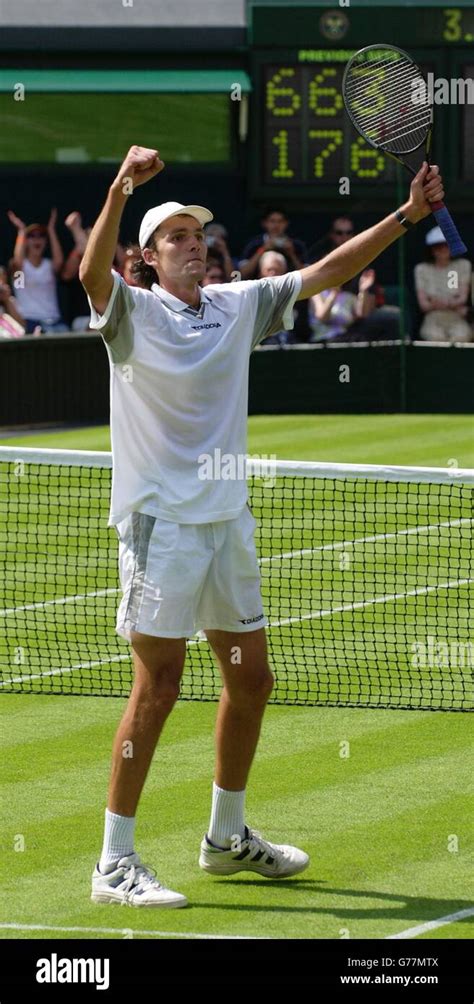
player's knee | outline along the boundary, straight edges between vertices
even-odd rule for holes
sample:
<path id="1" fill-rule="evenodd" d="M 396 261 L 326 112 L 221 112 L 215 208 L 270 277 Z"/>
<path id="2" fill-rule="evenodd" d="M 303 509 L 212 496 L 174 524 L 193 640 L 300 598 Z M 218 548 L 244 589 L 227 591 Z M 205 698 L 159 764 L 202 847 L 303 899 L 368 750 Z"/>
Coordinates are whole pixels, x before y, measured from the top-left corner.
<path id="1" fill-rule="evenodd" d="M 253 706 L 266 704 L 271 694 L 274 684 L 274 678 L 267 663 L 255 668 L 253 672 L 244 674 L 237 690 L 234 689 L 232 696 L 235 701 L 240 704 Z"/>
<path id="2" fill-rule="evenodd" d="M 139 673 L 136 678 L 134 690 L 136 699 L 139 703 L 152 709 L 158 708 L 171 710 L 179 697 L 180 691 L 180 681 L 182 673 L 182 666 L 176 662 L 159 666 L 155 671 L 145 673 Z"/>

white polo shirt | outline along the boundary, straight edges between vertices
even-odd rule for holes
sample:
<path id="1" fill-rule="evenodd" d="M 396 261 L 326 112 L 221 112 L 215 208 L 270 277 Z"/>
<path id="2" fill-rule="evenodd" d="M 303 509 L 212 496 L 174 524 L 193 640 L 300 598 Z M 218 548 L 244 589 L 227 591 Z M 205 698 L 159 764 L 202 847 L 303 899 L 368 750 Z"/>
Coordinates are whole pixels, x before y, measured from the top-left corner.
<path id="1" fill-rule="evenodd" d="M 129 286 L 113 271 L 114 286 L 105 313 L 100 317 L 91 304 L 91 327 L 100 332 L 106 344 L 110 365 L 111 432 L 113 459 L 113 481 L 109 525 L 117 524 L 133 510 L 181 523 L 205 523 L 236 518 L 247 503 L 247 480 L 240 473 L 247 448 L 248 375 L 250 351 L 272 332 L 293 327 L 293 306 L 301 289 L 301 275 L 298 271 L 279 277 L 211 285 L 201 289 L 201 306 L 197 311 L 155 283 L 151 291 Z"/>

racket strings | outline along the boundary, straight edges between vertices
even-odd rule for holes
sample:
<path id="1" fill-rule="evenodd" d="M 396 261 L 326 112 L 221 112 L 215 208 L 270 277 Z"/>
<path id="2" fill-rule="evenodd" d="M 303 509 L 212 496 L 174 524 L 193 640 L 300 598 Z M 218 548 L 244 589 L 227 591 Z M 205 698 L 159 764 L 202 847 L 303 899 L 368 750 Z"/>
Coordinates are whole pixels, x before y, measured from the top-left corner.
<path id="1" fill-rule="evenodd" d="M 410 152 L 422 143 L 432 122 L 432 107 L 422 100 L 414 103 L 414 85 L 424 82 L 423 77 L 416 65 L 406 60 L 380 59 L 370 63 L 354 64 L 346 81 L 346 101 L 359 130 L 382 149 L 393 152 Z M 391 74 L 382 80 L 381 72 L 389 69 Z"/>

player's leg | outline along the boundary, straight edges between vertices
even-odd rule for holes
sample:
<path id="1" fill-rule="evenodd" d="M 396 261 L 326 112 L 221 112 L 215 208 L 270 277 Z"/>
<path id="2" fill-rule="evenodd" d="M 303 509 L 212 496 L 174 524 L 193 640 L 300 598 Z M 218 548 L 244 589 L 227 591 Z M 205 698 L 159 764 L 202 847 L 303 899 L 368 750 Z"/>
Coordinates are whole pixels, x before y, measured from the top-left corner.
<path id="1" fill-rule="evenodd" d="M 126 816 L 134 816 L 153 755 L 163 726 L 179 695 L 179 687 L 186 654 L 185 639 L 159 638 L 131 632 L 134 669 L 134 683 L 125 711 L 114 740 L 108 800 L 108 807 L 111 812 Z"/>
<path id="2" fill-rule="evenodd" d="M 216 725 L 216 760 L 215 783 L 223 789 L 239 791 L 245 788 L 259 738 L 262 720 L 267 702 L 272 690 L 274 680 L 268 663 L 266 634 L 264 628 L 246 633 L 235 633 L 214 630 L 205 633 L 216 656 L 224 685 L 219 704 Z"/>
<path id="3" fill-rule="evenodd" d="M 186 898 L 159 888 L 149 871 L 143 869 L 134 851 L 135 812 L 161 730 L 177 698 L 185 656 L 185 638 L 193 633 L 195 597 L 206 574 L 210 557 L 198 549 L 199 537 L 195 530 L 139 513 L 133 513 L 118 526 L 120 545 L 120 575 L 123 594 L 117 618 L 117 631 L 131 642 L 135 674 L 132 693 L 115 738 L 102 854 L 93 881 L 93 899 L 104 902 L 129 902 L 132 895 L 134 905 L 185 906 Z M 108 887 L 118 881 L 117 894 Z M 137 867 L 140 880 L 138 889 L 135 880 Z"/>
<path id="4" fill-rule="evenodd" d="M 128 703 L 114 739 L 111 774 L 106 814 L 104 841 L 100 860 L 94 872 L 92 884 L 92 898 L 94 902 L 111 903 L 129 903 L 136 906 L 165 907 L 182 907 L 188 903 L 185 897 L 162 886 L 149 869 L 143 866 L 134 850 L 135 813 L 157 743 L 164 724 L 179 695 L 179 684 L 185 660 L 185 639 L 160 638 L 131 632 L 134 669 L 134 682 Z"/>
<path id="5" fill-rule="evenodd" d="M 224 684 L 218 709 L 216 731 L 216 766 L 209 831 L 203 839 L 199 864 L 210 873 L 225 875 L 242 870 L 251 870 L 269 877 L 295 874 L 308 866 L 309 858 L 305 853 L 291 846 L 269 844 L 245 825 L 244 803 L 247 780 L 258 742 L 263 714 L 273 686 L 273 677 L 268 663 L 258 564 L 254 540 L 255 520 L 247 507 L 237 519 L 214 525 L 215 557 L 209 572 L 198 615 L 198 625 L 203 627 L 215 654 Z"/>

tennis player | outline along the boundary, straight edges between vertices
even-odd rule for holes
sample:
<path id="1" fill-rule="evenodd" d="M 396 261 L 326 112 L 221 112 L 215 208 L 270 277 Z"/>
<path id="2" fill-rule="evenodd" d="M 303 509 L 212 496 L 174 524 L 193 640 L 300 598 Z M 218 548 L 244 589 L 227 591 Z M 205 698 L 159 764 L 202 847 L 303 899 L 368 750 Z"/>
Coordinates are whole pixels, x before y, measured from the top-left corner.
<path id="1" fill-rule="evenodd" d="M 225 454 L 241 459 L 245 455 L 249 357 L 251 350 L 273 332 L 292 328 L 294 302 L 341 285 L 363 270 L 411 225 L 430 215 L 430 201 L 441 200 L 444 194 L 438 168 L 424 166 L 412 183 L 407 203 L 315 264 L 281 276 L 200 287 L 207 266 L 203 226 L 214 217 L 207 208 L 170 202 L 150 208 L 140 224 L 139 243 L 150 277 L 149 288 L 129 287 L 112 268 L 123 210 L 133 189 L 155 177 L 165 167 L 157 150 L 133 146 L 124 160 L 90 236 L 79 274 L 91 303 L 92 327 L 103 335 L 110 361 L 113 476 L 110 522 L 118 531 L 122 595 L 116 630 L 131 642 L 135 682 L 115 738 L 102 853 L 92 878 L 92 901 L 155 907 L 185 907 L 186 897 L 163 886 L 134 850 L 135 818 L 139 799 L 162 728 L 177 699 L 186 651 L 186 639 L 203 630 L 217 659 L 223 683 L 216 724 L 216 763 L 209 828 L 201 843 L 199 865 L 209 873 L 223 876 L 246 870 L 271 878 L 292 876 L 308 868 L 309 855 L 295 846 L 270 843 L 247 825 L 244 810 L 245 790 L 273 680 L 267 659 L 266 634 L 254 540 L 255 521 L 248 507 L 245 479 L 222 477 L 218 459 Z"/>

